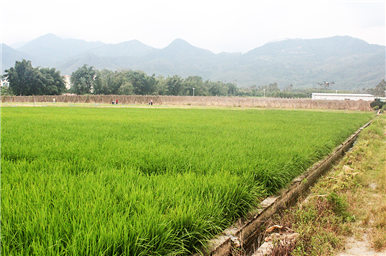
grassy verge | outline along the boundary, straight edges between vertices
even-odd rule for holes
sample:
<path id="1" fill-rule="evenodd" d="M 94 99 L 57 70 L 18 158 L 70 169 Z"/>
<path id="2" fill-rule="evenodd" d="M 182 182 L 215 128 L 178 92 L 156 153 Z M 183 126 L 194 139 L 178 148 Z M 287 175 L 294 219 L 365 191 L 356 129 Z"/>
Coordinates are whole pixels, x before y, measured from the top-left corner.
<path id="1" fill-rule="evenodd" d="M 383 251 L 386 247 L 386 119 L 384 115 L 376 118 L 374 122 L 360 134 L 359 138 L 352 151 L 348 152 L 342 161 L 313 187 L 309 196 L 303 201 L 301 200 L 298 204 L 274 218 L 271 224 L 279 224 L 289 227 L 300 234 L 299 238 L 291 251 L 287 250 L 288 255 L 333 255 L 344 249 L 346 241 L 350 236 L 357 240 L 369 239 L 373 251 Z M 283 254 L 283 248 L 279 252 Z"/>

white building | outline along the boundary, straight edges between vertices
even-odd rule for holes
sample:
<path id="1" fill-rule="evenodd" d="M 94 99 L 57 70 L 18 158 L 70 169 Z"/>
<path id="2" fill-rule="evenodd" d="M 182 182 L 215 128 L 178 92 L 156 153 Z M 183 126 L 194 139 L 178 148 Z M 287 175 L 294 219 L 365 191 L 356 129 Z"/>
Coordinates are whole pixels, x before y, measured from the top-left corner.
<path id="1" fill-rule="evenodd" d="M 1 87 L 5 86 L 3 87 L 9 87 L 9 82 L 5 79 L 1 79 Z"/>
<path id="2" fill-rule="evenodd" d="M 71 76 L 67 75 L 64 75 L 63 78 L 65 83 L 66 89 L 70 89 L 71 87 Z"/>
<path id="3" fill-rule="evenodd" d="M 376 97 L 370 94 L 348 94 L 328 93 L 312 93 L 312 99 L 317 100 L 351 100 L 356 101 L 360 100 L 367 101 L 374 101 Z"/>

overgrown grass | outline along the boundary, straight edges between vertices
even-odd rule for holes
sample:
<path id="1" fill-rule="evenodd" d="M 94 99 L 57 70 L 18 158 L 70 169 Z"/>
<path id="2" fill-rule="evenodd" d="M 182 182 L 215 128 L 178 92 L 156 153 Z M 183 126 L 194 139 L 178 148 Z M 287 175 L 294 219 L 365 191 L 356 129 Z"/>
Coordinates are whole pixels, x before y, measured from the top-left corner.
<path id="1" fill-rule="evenodd" d="M 375 251 L 383 251 L 386 247 L 386 144 L 386 117 L 383 115 L 375 119 L 372 124 L 361 133 L 355 146 L 329 174 L 319 180 L 305 201 L 299 203 L 283 213 L 275 217 L 272 224 L 280 224 L 290 227 L 300 234 L 299 238 L 290 255 L 334 255 L 344 247 L 346 237 L 353 236 L 360 241 L 364 233 L 369 233 L 370 240 L 372 247 Z"/>
<path id="2" fill-rule="evenodd" d="M 371 117 L 370 113 L 258 110 L 145 109 L 59 108 L 6 108 L 2 109 L 1 144 L 2 198 L 1 202 L 2 216 L 2 255 L 178 255 L 192 252 L 258 203 L 258 198 L 278 190 L 316 161 L 328 153 Z"/>

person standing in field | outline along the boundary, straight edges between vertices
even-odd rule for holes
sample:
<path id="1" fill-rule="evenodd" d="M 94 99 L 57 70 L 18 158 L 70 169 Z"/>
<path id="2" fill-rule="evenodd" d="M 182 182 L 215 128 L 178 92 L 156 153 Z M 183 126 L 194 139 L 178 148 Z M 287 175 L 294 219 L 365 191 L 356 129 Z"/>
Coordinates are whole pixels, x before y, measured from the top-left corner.
<path id="1" fill-rule="evenodd" d="M 153 105 L 153 100 L 151 98 L 150 104 Z"/>
<path id="2" fill-rule="evenodd" d="M 118 99 L 116 99 L 116 104 L 118 104 Z"/>

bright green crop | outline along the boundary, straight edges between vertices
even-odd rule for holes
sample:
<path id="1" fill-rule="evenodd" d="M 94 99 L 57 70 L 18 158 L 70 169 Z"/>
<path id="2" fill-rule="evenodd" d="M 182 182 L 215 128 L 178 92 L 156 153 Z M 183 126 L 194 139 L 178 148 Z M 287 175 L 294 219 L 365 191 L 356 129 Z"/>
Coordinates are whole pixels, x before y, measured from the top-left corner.
<path id="1" fill-rule="evenodd" d="M 3 255 L 171 255 L 188 254 L 257 205 L 260 197 L 274 193 L 332 150 L 372 117 L 370 113 L 272 110 L 123 108 L 88 108 L 48 107 L 44 108 L 22 107 L 13 108 L 2 107 L 1 122 L 1 251 Z"/>

